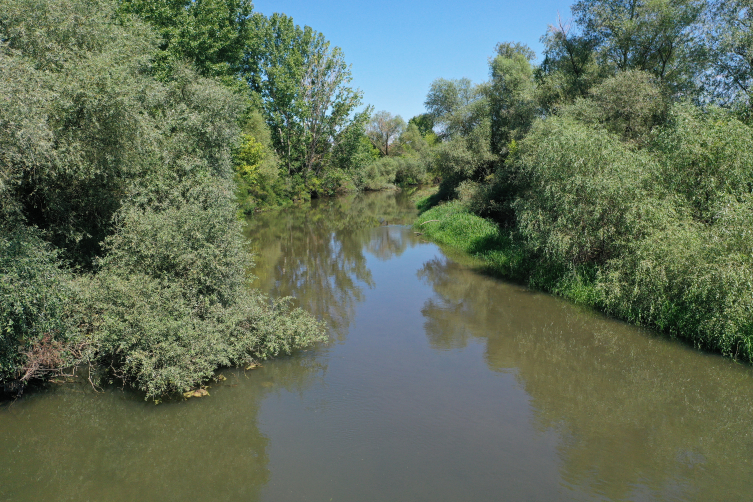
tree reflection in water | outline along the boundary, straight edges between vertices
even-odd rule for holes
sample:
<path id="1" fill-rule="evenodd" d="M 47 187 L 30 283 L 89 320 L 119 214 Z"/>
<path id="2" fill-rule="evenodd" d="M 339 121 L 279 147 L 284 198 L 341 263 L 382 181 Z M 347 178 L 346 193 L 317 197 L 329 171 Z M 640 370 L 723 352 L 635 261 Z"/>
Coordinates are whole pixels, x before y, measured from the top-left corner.
<path id="1" fill-rule="evenodd" d="M 423 306 L 426 336 L 435 349 L 463 348 L 471 339 L 484 342 L 486 363 L 494 371 L 513 372 L 532 400 L 540 430 L 556 429 L 563 439 L 560 446 L 564 481 L 599 496 L 617 500 L 641 498 L 655 499 L 748 500 L 753 482 L 753 370 L 716 356 L 704 354 L 658 336 L 578 308 L 549 296 L 480 275 L 445 258 L 428 261 L 417 274 L 431 285 L 436 295 Z"/>
<path id="2" fill-rule="evenodd" d="M 373 278 L 363 251 L 368 252 L 383 260 L 402 253 L 409 244 L 398 231 L 392 231 L 385 225 L 409 223 L 416 214 L 415 205 L 402 193 L 384 192 L 364 196 L 351 196 L 334 199 L 312 201 L 311 205 L 256 215 L 250 218 L 247 232 L 256 253 L 256 265 L 253 272 L 258 278 L 254 285 L 274 297 L 293 296 L 299 306 L 328 322 L 331 330 L 338 340 L 344 340 L 356 304 L 364 300 L 363 287 L 374 287 Z"/>

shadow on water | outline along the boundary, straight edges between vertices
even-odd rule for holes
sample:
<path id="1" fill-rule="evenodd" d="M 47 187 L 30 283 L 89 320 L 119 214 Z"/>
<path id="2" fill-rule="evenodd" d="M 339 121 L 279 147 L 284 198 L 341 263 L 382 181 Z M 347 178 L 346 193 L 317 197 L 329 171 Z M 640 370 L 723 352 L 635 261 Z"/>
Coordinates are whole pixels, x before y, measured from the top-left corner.
<path id="1" fill-rule="evenodd" d="M 327 367 L 305 355 L 272 362 L 252 371 L 228 370 L 221 373 L 227 379 L 210 386 L 211 398 L 169 402 L 156 406 L 134 393 L 113 388 L 97 393 L 86 383 L 52 386 L 47 392 L 32 394 L 0 407 L 0 501 L 54 500 L 59 501 L 106 500 L 111 501 L 154 500 L 259 500 L 261 488 L 268 482 L 268 440 L 257 427 L 257 413 L 264 397 L 279 390 L 301 392 L 321 378 Z"/>
<path id="2" fill-rule="evenodd" d="M 398 256 L 407 248 L 408 242 L 399 231 L 373 233 L 375 227 L 410 223 L 417 212 L 413 203 L 403 194 L 392 192 L 379 192 L 332 199 L 313 200 L 310 205 L 255 215 L 249 219 L 247 233 L 256 254 L 256 265 L 253 271 L 257 278 L 253 285 L 275 297 L 292 296 L 300 307 L 327 321 L 336 339 L 343 342 L 356 304 L 364 300 L 363 288 L 374 288 L 374 282 L 364 252 L 368 252 L 383 260 Z"/>
<path id="3" fill-rule="evenodd" d="M 257 215 L 249 221 L 248 234 L 257 253 L 256 286 L 274 296 L 294 296 L 296 303 L 327 321 L 339 343 L 269 362 L 257 370 L 223 370 L 224 380 L 209 387 L 211 397 L 151 405 L 140 395 L 114 388 L 96 394 L 88 384 L 53 385 L 45 392 L 28 393 L 13 404 L 0 402 L 0 500 L 331 500 L 538 500 L 749 500 L 753 477 L 753 370 L 697 351 L 541 294 L 486 276 L 444 256 L 435 245 L 422 244 L 409 225 L 417 211 L 403 194 L 381 193 L 313 202 L 310 206 Z"/>
<path id="4" fill-rule="evenodd" d="M 425 332 L 431 346 L 440 351 L 464 347 L 472 341 L 485 343 L 485 361 L 491 370 L 512 373 L 532 399 L 539 430 L 556 429 L 563 439 L 559 447 L 564 481 L 577 488 L 613 500 L 655 499 L 670 500 L 749 500 L 753 477 L 753 377 L 750 368 L 706 354 L 571 305 L 550 296 L 482 276 L 445 258 L 437 258 L 426 262 L 417 275 L 431 285 L 435 295 L 424 303 Z"/>

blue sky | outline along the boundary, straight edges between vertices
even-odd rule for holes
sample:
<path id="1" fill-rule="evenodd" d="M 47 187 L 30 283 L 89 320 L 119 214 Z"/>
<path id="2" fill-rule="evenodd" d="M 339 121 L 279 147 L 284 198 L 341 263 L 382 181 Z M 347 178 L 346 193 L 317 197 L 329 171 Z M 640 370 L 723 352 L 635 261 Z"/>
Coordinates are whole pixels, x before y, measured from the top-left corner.
<path id="1" fill-rule="evenodd" d="M 278 12 L 291 16 L 297 25 L 308 25 L 320 32 L 333 44 L 342 48 L 347 62 L 352 65 L 353 85 L 364 92 L 364 104 L 373 104 L 376 111 L 383 110 L 402 115 L 405 120 L 424 111 L 423 101 L 432 81 L 437 78 L 470 78 L 475 84 L 488 79 L 487 61 L 497 43 L 502 41 L 523 42 L 540 54 L 542 46 L 539 40 L 549 25 L 557 22 L 559 12 L 564 21 L 569 19 L 572 1 L 554 0 L 503 1 L 499 0 L 453 2 L 441 0 L 416 0 L 369 2 L 349 0 L 255 0 L 253 9 L 266 15 Z"/>

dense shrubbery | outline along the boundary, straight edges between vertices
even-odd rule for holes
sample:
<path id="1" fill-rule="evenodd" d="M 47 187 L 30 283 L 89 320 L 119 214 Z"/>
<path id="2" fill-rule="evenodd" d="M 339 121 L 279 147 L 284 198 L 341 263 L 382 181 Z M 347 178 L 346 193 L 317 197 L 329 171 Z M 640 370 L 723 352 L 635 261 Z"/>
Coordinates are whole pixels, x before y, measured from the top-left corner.
<path id="1" fill-rule="evenodd" d="M 429 236 L 485 258 L 493 269 L 509 277 L 527 280 L 531 285 L 557 293 L 629 321 L 662 330 L 701 347 L 753 362 L 753 201 L 750 171 L 753 131 L 723 110 L 702 111 L 689 104 L 677 104 L 671 109 L 668 122 L 643 142 L 647 147 L 639 149 L 630 138 L 627 142 L 601 127 L 598 122 L 576 120 L 568 115 L 539 121 L 488 183 L 464 183 L 457 189 L 461 204 L 451 212 L 438 208 L 424 214 L 421 221 L 440 219 L 423 227 Z M 498 236 L 509 235 L 507 240 L 472 231 L 480 224 L 464 221 L 473 213 L 491 215 L 499 223 Z M 453 224 L 473 235 L 449 238 Z"/>
<path id="2" fill-rule="evenodd" d="M 214 80 L 201 77 L 185 65 L 174 63 L 157 81 L 150 66 L 157 47 L 151 29 L 117 11 L 114 2 L 6 0 L 0 11 L 0 64 L 6 84 L 0 88 L 0 227 L 0 380 L 29 379 L 79 363 L 98 363 L 151 397 L 188 389 L 206 380 L 217 367 L 273 356 L 324 338 L 322 325 L 301 311 L 289 311 L 284 300 L 273 304 L 248 288 L 250 256 L 241 237 L 241 224 L 237 217 L 235 173 L 239 172 L 233 147 L 249 147 L 238 125 L 249 106 L 247 99 Z"/>
<path id="3" fill-rule="evenodd" d="M 19 378 L 19 372 L 29 367 L 29 359 L 25 354 L 44 343 L 58 342 L 65 343 L 73 336 L 67 317 L 69 313 L 68 303 L 72 295 L 70 274 L 59 268 L 58 253 L 40 238 L 37 232 L 31 228 L 21 226 L 0 234 L 0 381 Z"/>
<path id="4" fill-rule="evenodd" d="M 465 147 L 488 135 L 484 120 L 477 120 L 474 132 L 457 135 L 438 149 L 436 168 L 444 179 L 439 197 L 459 199 L 424 212 L 418 224 L 429 237 L 484 258 L 490 269 L 638 324 L 653 327 L 707 349 L 753 363 L 753 130 L 744 120 L 751 115 L 748 93 L 730 91 L 729 83 L 736 82 L 744 89 L 753 78 L 753 68 L 737 56 L 751 50 L 748 39 L 739 38 L 737 3 L 724 1 L 715 6 L 712 38 L 699 37 L 704 5 L 698 2 L 681 3 L 666 12 L 647 2 L 630 12 L 621 1 L 581 0 L 574 7 L 580 32 L 553 27 L 545 38 L 546 56 L 530 80 L 525 46 L 501 43 L 490 67 L 492 82 L 488 87 L 491 123 L 490 153 Z M 720 71 L 706 87 L 697 86 L 696 74 L 704 67 Z M 430 90 L 426 105 L 429 110 L 437 95 Z M 738 36 L 735 53 L 725 41 Z M 659 36 L 643 40 L 644 32 Z M 719 61 L 704 58 L 712 52 Z"/>

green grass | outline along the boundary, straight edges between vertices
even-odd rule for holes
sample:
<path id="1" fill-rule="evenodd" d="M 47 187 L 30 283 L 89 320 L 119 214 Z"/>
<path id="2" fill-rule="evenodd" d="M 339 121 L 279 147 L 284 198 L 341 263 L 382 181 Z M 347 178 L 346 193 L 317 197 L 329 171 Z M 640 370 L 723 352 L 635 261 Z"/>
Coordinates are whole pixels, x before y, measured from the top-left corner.
<path id="1" fill-rule="evenodd" d="M 432 207 L 421 214 L 413 226 L 415 230 L 434 242 L 462 252 L 480 261 L 483 271 L 511 279 L 522 279 L 522 256 L 511 235 L 492 222 L 468 212 L 458 202 L 454 201 Z M 431 202 L 431 196 L 417 202 L 419 208 L 428 206 Z"/>
<path id="2" fill-rule="evenodd" d="M 627 322 L 651 328 L 688 343 L 699 349 L 716 352 L 740 361 L 753 362 L 753 324 L 747 314 L 747 303 L 735 301 L 725 307 L 726 297 L 736 298 L 735 287 L 717 285 L 729 295 L 721 295 L 719 300 L 712 294 L 688 296 L 684 293 L 679 296 L 670 289 L 643 287 L 630 291 L 636 298 L 616 296 L 609 289 L 610 285 L 604 271 L 592 263 L 571 268 L 532 253 L 513 229 L 502 229 L 495 223 L 471 213 L 460 202 L 454 201 L 432 206 L 430 196 L 417 202 L 418 207 L 427 207 L 414 224 L 414 229 L 428 239 L 440 245 L 455 259 L 457 254 L 461 255 L 458 261 L 467 263 L 481 272 L 527 284 L 531 288 L 548 292 L 564 298 L 576 304 L 590 307 Z M 703 284 L 689 276 L 685 278 L 696 288 L 704 292 Z M 648 279 L 652 285 L 661 278 L 652 277 Z"/>

